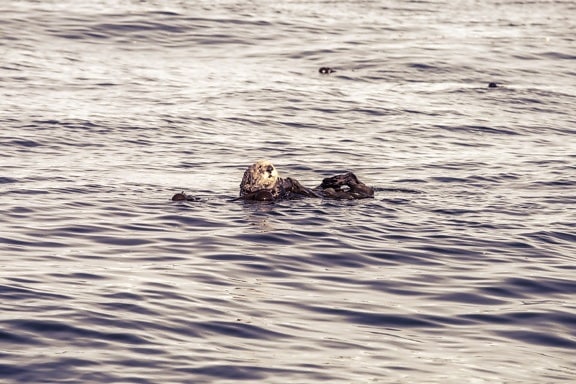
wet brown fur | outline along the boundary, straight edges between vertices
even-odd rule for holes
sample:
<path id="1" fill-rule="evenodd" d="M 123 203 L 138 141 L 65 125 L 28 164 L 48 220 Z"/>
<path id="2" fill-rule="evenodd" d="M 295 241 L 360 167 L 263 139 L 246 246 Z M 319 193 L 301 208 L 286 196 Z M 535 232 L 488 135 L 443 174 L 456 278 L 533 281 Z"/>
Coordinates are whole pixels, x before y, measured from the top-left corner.
<path id="1" fill-rule="evenodd" d="M 369 198 L 374 196 L 374 190 L 360 181 L 355 174 L 349 172 L 324 179 L 320 185 L 313 189 L 305 187 L 295 179 L 289 178 L 284 179 L 279 177 L 278 173 L 274 166 L 267 160 L 260 160 L 253 164 L 245 171 L 240 187 L 240 195 L 239 199 L 245 200 L 264 201 L 272 201 L 282 199 L 291 199 L 305 197 L 315 197 L 331 199 L 345 199 L 347 200 Z"/>

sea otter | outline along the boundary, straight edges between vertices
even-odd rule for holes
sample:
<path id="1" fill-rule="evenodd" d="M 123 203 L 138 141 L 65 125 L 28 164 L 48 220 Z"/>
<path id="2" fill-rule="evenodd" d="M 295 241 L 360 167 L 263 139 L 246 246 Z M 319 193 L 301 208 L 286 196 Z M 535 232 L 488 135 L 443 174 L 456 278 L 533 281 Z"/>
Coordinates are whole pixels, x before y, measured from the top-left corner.
<path id="1" fill-rule="evenodd" d="M 305 187 L 293 178 L 281 178 L 273 164 L 267 160 L 260 160 L 247 168 L 241 181 L 239 197 L 233 200 L 258 201 L 273 201 L 306 197 L 346 200 L 369 198 L 374 197 L 374 189 L 364 184 L 351 172 L 337 175 L 323 179 L 322 183 L 314 189 Z M 200 199 L 182 192 L 176 194 L 172 197 L 172 201 L 196 201 Z"/>
<path id="2" fill-rule="evenodd" d="M 281 178 L 273 164 L 267 160 L 260 160 L 253 164 L 245 171 L 240 187 L 240 197 L 237 199 L 259 201 L 271 201 L 304 197 L 314 197 L 332 199 L 348 199 L 346 200 L 369 198 L 374 196 L 374 189 L 364 184 L 351 172 L 349 172 L 324 179 L 320 185 L 313 189 L 305 187 L 296 180 L 291 178 Z"/>

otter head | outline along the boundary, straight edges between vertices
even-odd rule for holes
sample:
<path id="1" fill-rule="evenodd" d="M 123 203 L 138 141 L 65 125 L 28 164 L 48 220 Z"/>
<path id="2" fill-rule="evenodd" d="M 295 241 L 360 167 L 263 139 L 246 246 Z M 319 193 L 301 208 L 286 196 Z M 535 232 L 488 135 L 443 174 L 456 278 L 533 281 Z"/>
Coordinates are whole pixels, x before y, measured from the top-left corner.
<path id="1" fill-rule="evenodd" d="M 246 194 L 266 189 L 270 190 L 274 188 L 279 178 L 278 172 L 272 163 L 266 160 L 260 160 L 253 164 L 245 171 L 240 187 L 240 196 L 244 196 Z"/>

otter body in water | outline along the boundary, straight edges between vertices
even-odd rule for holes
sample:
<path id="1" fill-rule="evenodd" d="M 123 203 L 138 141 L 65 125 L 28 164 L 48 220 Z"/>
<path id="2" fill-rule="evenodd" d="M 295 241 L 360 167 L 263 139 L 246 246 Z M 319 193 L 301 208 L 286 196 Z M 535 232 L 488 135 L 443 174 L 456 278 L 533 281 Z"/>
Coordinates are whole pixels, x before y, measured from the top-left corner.
<path id="1" fill-rule="evenodd" d="M 246 168 L 240 186 L 240 196 L 233 200 L 258 201 L 269 201 L 286 200 L 307 197 L 344 200 L 370 198 L 374 196 L 374 189 L 364 184 L 351 172 L 338 175 L 323 179 L 322 183 L 315 188 L 307 188 L 293 178 L 281 178 L 273 164 L 266 160 L 260 160 Z M 172 201 L 196 201 L 200 199 L 182 192 L 176 194 L 172 197 Z"/>
<path id="2" fill-rule="evenodd" d="M 349 172 L 324 179 L 320 185 L 313 189 L 305 187 L 296 180 L 291 178 L 280 178 L 276 169 L 268 160 L 260 160 L 253 164 L 245 171 L 240 187 L 240 195 L 239 199 L 245 200 L 268 201 L 306 197 L 312 197 L 332 199 L 345 199 L 347 200 L 369 198 L 374 196 L 374 190 L 360 181 L 352 172 Z"/>

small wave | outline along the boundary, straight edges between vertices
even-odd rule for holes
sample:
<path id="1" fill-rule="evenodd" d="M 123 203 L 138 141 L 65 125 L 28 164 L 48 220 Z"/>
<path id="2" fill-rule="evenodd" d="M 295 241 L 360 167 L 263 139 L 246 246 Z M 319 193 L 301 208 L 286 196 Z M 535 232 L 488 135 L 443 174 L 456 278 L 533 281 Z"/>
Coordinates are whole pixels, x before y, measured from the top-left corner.
<path id="1" fill-rule="evenodd" d="M 252 339 L 277 340 L 280 338 L 287 338 L 288 335 L 251 324 L 247 324 L 239 321 L 234 322 L 205 322 L 196 324 L 196 327 L 204 332 L 240 338 Z"/>
<path id="2" fill-rule="evenodd" d="M 552 244 L 563 244 L 570 247 L 576 247 L 576 236 L 572 233 L 557 231 L 540 231 L 536 232 L 530 233 L 523 235 L 530 239 L 545 243 Z"/>
<path id="3" fill-rule="evenodd" d="M 484 294 L 478 294 L 462 292 L 452 293 L 448 294 L 440 295 L 436 297 L 437 300 L 453 302 L 457 302 L 474 304 L 481 305 L 501 305 L 506 303 L 506 300 L 501 300 L 490 297 Z"/>
<path id="4" fill-rule="evenodd" d="M 437 125 L 434 127 L 453 132 L 467 133 L 466 132 L 477 134 L 483 134 L 506 135 L 517 136 L 521 134 L 517 131 L 513 130 L 502 127 L 486 126 L 474 125 L 457 125 L 453 126 L 441 125 Z"/>
<path id="5" fill-rule="evenodd" d="M 349 321 L 354 323 L 373 326 L 389 328 L 441 328 L 444 326 L 434 321 L 430 321 L 423 316 L 414 316 L 387 314 L 373 313 L 341 309 L 330 308 L 318 306 L 310 307 L 309 305 L 306 309 L 325 314 L 345 318 Z"/>
<path id="6" fill-rule="evenodd" d="M 7 177 L 0 177 L 0 184 L 10 184 L 19 182 L 19 180 L 15 178 Z"/>
<path id="7" fill-rule="evenodd" d="M 528 297 L 541 296 L 553 297 L 557 295 L 561 296 L 564 295 L 572 295 L 576 293 L 576 282 L 571 280 L 546 278 L 534 278 L 536 279 L 517 277 L 505 279 L 502 284 L 509 289 L 513 290 Z"/>
<path id="8" fill-rule="evenodd" d="M 576 342 L 567 338 L 560 337 L 556 335 L 548 333 L 522 330 L 507 330 L 505 331 L 497 331 L 495 333 L 510 339 L 521 341 L 530 344 L 546 346 L 558 348 L 576 349 Z"/>

